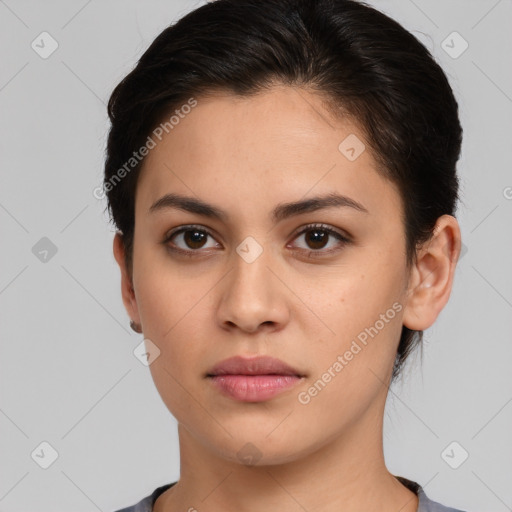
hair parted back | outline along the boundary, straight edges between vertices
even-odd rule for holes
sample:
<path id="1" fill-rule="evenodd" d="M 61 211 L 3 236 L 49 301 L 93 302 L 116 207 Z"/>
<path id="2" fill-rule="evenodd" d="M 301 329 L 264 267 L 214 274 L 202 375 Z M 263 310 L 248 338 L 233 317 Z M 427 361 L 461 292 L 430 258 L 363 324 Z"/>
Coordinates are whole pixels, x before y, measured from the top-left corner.
<path id="1" fill-rule="evenodd" d="M 197 98 L 218 90 L 248 96 L 267 90 L 277 84 L 305 88 L 322 96 L 331 112 L 341 118 L 347 116 L 358 124 L 382 174 L 398 187 L 403 202 L 407 265 L 414 263 L 417 248 L 430 239 L 437 219 L 444 214 L 455 215 L 459 184 L 456 171 L 456 163 L 460 155 L 462 136 L 457 103 L 446 76 L 427 49 L 397 22 L 363 2 L 352 0 L 215 0 L 194 10 L 159 34 L 142 56 L 135 67 L 114 89 L 107 106 L 111 123 L 106 150 L 104 185 L 111 219 L 123 236 L 127 265 L 131 273 L 134 237 L 136 184 L 144 159 L 115 186 L 106 187 L 116 173 L 146 141 L 149 134 L 168 116 L 192 97 Z M 422 341 L 423 333 L 403 326 L 392 377 L 396 378 L 409 354 Z"/>

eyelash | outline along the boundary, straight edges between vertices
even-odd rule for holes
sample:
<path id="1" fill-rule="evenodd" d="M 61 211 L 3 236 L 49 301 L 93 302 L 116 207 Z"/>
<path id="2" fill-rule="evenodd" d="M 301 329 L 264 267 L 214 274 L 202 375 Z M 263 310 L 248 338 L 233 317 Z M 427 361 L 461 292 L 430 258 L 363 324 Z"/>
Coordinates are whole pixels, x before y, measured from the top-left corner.
<path id="1" fill-rule="evenodd" d="M 308 252 L 307 257 L 312 257 L 314 258 L 329 255 L 340 250 L 340 248 L 352 242 L 350 239 L 339 232 L 324 224 L 318 224 L 316 223 L 307 225 L 294 235 L 293 240 L 306 233 L 309 231 L 317 230 L 322 231 L 335 238 L 340 242 L 340 247 L 334 248 L 327 250 L 317 249 L 319 250 L 293 249 L 296 251 L 304 251 Z M 169 251 L 185 255 L 190 257 L 194 257 L 198 254 L 196 253 L 205 252 L 200 249 L 195 249 L 185 250 L 178 247 L 172 247 L 168 245 L 172 238 L 179 234 L 189 231 L 195 230 L 214 238 L 210 232 L 202 226 L 198 225 L 186 225 L 171 231 L 165 238 L 162 243 L 166 246 Z"/>

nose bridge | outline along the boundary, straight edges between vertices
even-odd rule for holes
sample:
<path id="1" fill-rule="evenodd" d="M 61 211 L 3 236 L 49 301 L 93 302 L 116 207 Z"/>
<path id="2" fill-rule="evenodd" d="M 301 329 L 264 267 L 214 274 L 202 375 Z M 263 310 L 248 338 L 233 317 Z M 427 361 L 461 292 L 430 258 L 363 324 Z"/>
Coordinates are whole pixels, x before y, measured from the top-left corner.
<path id="1" fill-rule="evenodd" d="M 253 237 L 246 237 L 237 247 L 232 256 L 233 271 L 229 285 L 235 295 L 245 297 L 253 296 L 253 298 L 261 301 L 269 298 L 272 286 L 271 279 L 273 276 L 267 267 L 272 265 L 271 260 L 271 252 L 269 247 L 265 247 Z"/>
<path id="2" fill-rule="evenodd" d="M 286 314 L 285 297 L 281 294 L 285 291 L 279 289 L 279 282 L 269 268 L 273 267 L 271 249 L 263 246 L 252 237 L 247 237 L 236 248 L 232 255 L 232 269 L 225 281 L 219 313 L 221 323 L 235 324 L 244 330 L 253 331 L 261 324 L 267 322 L 281 323 L 285 320 Z"/>

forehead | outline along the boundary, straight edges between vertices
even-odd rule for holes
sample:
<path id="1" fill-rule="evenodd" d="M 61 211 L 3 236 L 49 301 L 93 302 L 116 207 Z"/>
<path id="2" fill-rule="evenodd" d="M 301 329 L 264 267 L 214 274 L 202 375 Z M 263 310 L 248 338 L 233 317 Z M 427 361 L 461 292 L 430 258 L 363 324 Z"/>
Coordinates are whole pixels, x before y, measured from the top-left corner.
<path id="1" fill-rule="evenodd" d="M 308 194 L 327 193 L 333 189 L 346 195 L 352 195 L 364 204 L 386 201 L 396 205 L 400 203 L 397 188 L 376 171 L 376 163 L 361 130 L 352 119 L 331 116 L 320 95 L 301 89 L 282 86 L 251 96 L 243 97 L 223 92 L 195 98 L 197 105 L 180 116 L 179 121 L 158 140 L 146 158 L 138 184 L 137 199 L 140 208 L 147 209 L 164 193 L 173 191 L 198 196 L 213 203 L 228 205 L 237 201 L 246 205 L 261 204 L 266 199 L 275 203 L 285 200 L 295 200 Z"/>

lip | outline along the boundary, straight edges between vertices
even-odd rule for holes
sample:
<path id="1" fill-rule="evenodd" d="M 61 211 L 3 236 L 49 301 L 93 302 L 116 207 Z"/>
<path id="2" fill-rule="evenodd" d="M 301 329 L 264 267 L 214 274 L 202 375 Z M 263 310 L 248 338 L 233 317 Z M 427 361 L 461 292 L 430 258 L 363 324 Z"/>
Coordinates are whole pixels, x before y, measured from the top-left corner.
<path id="1" fill-rule="evenodd" d="M 241 356 L 236 356 L 224 360 L 218 363 L 208 372 L 207 376 L 228 375 L 276 375 L 303 376 L 300 371 L 280 360 L 269 356 L 258 356 L 250 358 L 246 358 Z"/>
<path id="2" fill-rule="evenodd" d="M 267 356 L 261 356 L 250 358 L 236 356 L 220 362 L 211 369 L 206 376 L 220 392 L 233 399 L 246 402 L 258 402 L 267 400 L 301 382 L 305 376 L 298 370 L 278 359 Z"/>

